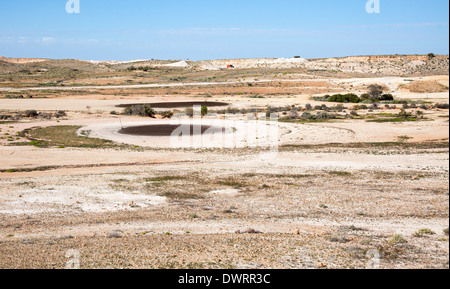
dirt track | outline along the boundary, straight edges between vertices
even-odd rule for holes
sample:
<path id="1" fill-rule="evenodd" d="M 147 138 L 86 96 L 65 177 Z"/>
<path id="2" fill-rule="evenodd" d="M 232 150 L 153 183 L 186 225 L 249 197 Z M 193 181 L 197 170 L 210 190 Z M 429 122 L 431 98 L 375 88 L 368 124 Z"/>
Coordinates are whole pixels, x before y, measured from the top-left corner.
<path id="1" fill-rule="evenodd" d="M 143 103 L 121 104 L 116 106 L 116 107 L 123 108 L 130 107 L 138 105 L 148 105 L 153 108 L 192 108 L 193 106 L 197 106 L 218 107 L 222 107 L 230 105 L 227 103 L 217 102 L 213 102 L 199 101 L 197 102 L 171 102 L 149 103 Z"/>

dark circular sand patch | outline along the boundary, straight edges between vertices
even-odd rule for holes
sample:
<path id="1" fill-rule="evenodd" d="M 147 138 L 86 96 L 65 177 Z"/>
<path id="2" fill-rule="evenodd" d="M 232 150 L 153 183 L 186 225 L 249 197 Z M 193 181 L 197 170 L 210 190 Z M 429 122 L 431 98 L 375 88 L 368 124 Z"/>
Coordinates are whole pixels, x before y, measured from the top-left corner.
<path id="1" fill-rule="evenodd" d="M 197 101 L 192 101 L 194 102 L 171 102 L 149 103 L 144 103 L 122 104 L 115 106 L 119 108 L 124 108 L 136 106 L 147 105 L 153 108 L 183 108 L 192 107 L 196 105 L 200 106 L 217 107 L 222 107 L 230 105 L 228 103 L 220 102 Z"/>
<path id="2" fill-rule="evenodd" d="M 211 128 L 213 128 L 215 133 L 225 132 L 225 129 L 220 127 L 215 127 L 204 125 L 201 126 L 197 125 L 194 132 L 194 125 L 146 125 L 140 126 L 127 127 L 117 131 L 121 134 L 131 135 L 138 136 L 171 136 L 174 131 L 175 130 L 183 126 L 187 130 L 189 127 L 191 136 L 204 134 L 205 132 Z M 200 130 L 197 128 L 200 127 Z"/>

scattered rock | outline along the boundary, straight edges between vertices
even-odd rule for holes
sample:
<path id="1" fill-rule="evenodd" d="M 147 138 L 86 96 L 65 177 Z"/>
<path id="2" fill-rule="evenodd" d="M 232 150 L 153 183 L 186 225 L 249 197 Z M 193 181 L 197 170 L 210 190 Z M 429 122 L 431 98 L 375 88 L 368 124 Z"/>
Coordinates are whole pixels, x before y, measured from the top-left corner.
<path id="1" fill-rule="evenodd" d="M 122 238 L 123 236 L 123 231 L 119 230 L 116 230 L 112 232 L 106 237 L 109 238 Z"/>
<path id="2" fill-rule="evenodd" d="M 29 244 L 34 244 L 34 241 L 30 239 L 23 239 L 22 242 L 22 244 L 31 245 Z"/>
<path id="3" fill-rule="evenodd" d="M 141 207 L 133 202 L 135 201 L 132 201 L 128 203 L 129 207 L 133 208 L 137 208 Z"/>
<path id="4" fill-rule="evenodd" d="M 327 265 L 323 264 L 324 263 L 320 263 L 316 266 L 319 268 L 327 268 Z"/>
<path id="5" fill-rule="evenodd" d="M 71 235 L 63 235 L 65 236 L 60 236 L 55 238 L 55 240 L 65 240 L 72 239 L 75 237 Z"/>
<path id="6" fill-rule="evenodd" d="M 251 228 L 247 229 L 247 230 L 242 232 L 242 231 L 239 230 L 234 233 L 239 234 L 262 234 L 262 232 L 256 230 Z"/>

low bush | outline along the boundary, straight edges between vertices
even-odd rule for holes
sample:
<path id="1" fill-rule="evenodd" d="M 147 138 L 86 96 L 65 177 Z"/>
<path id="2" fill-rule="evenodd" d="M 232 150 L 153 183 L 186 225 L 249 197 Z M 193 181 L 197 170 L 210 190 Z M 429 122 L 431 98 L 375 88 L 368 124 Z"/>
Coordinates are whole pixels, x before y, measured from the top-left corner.
<path id="1" fill-rule="evenodd" d="M 402 244 L 407 243 L 407 240 L 406 240 L 402 237 L 399 235 L 397 234 L 393 236 L 388 240 L 389 245 L 390 244 Z"/>
<path id="2" fill-rule="evenodd" d="M 434 108 L 440 109 L 444 109 L 448 110 L 449 108 L 449 104 L 447 103 L 440 103 L 442 104 L 436 103 L 434 106 Z"/>
<path id="3" fill-rule="evenodd" d="M 165 111 L 161 113 L 161 115 L 163 118 L 164 119 L 168 118 L 169 119 L 173 117 L 174 113 L 171 111 Z"/>
<path id="4" fill-rule="evenodd" d="M 29 117 L 33 118 L 38 116 L 40 114 L 35 110 L 28 110 L 25 112 L 25 116 L 27 117 Z"/>
<path id="5" fill-rule="evenodd" d="M 25 97 L 22 95 L 6 95 L 5 98 L 10 99 L 22 99 Z"/>
<path id="6" fill-rule="evenodd" d="M 312 114 L 308 112 L 306 112 L 301 115 L 301 119 L 304 120 L 310 121 L 313 120 L 322 120 L 331 119 L 335 119 L 338 117 L 334 114 L 333 114 L 325 112 L 320 112 L 315 115 Z"/>
<path id="7" fill-rule="evenodd" d="M 381 94 L 380 101 L 392 101 L 394 100 L 394 96 L 391 94 L 383 94 L 382 96 Z"/>
<path id="8" fill-rule="evenodd" d="M 208 113 L 208 107 L 206 106 L 201 106 L 201 114 L 202 116 L 206 116 Z"/>
<path id="9" fill-rule="evenodd" d="M 154 118 L 156 113 L 155 112 L 149 105 L 138 105 L 134 106 L 125 108 L 124 112 L 122 113 L 125 115 L 132 115 L 136 116 L 149 117 Z"/>
<path id="10" fill-rule="evenodd" d="M 435 235 L 436 233 L 430 229 L 422 229 L 413 234 L 414 237 L 422 237 L 428 235 L 428 236 Z"/>
<path id="11" fill-rule="evenodd" d="M 56 119 L 57 118 L 59 118 L 67 116 L 67 113 L 65 111 L 61 110 L 59 111 L 55 114 Z"/>
<path id="12" fill-rule="evenodd" d="M 361 99 L 355 94 L 344 94 L 346 95 L 339 94 L 335 94 L 337 95 L 333 95 L 328 98 L 328 102 L 332 102 L 347 103 L 360 103 L 361 101 Z"/>
<path id="13" fill-rule="evenodd" d="M 194 113 L 194 109 L 192 108 L 186 108 L 185 113 L 187 116 L 192 117 L 193 117 Z"/>

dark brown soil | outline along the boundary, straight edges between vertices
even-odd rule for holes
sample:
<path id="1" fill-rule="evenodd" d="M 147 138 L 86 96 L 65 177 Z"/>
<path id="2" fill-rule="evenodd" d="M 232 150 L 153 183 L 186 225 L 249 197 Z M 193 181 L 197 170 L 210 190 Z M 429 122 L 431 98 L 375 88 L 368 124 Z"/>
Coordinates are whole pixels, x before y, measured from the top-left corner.
<path id="1" fill-rule="evenodd" d="M 132 107 L 134 106 L 147 105 L 151 106 L 153 108 L 182 108 L 191 107 L 196 105 L 200 106 L 217 107 L 221 107 L 230 105 L 228 103 L 220 102 L 211 102 L 199 101 L 197 102 L 173 102 L 151 103 L 145 103 L 125 104 L 121 104 L 116 106 L 116 107 L 123 108 Z"/>
<path id="2" fill-rule="evenodd" d="M 124 128 L 118 131 L 121 134 L 140 136 L 171 136 L 174 130 L 180 127 L 180 125 L 146 125 L 144 126 L 137 126 Z M 190 134 L 191 135 L 197 135 L 204 134 L 208 130 L 213 126 L 208 126 L 204 125 L 200 126 L 196 126 L 194 131 L 194 125 L 190 125 Z M 215 127 L 213 131 L 218 132 L 224 131 L 225 130 L 219 127 Z M 189 126 L 189 125 L 181 125 L 187 127 Z"/>

